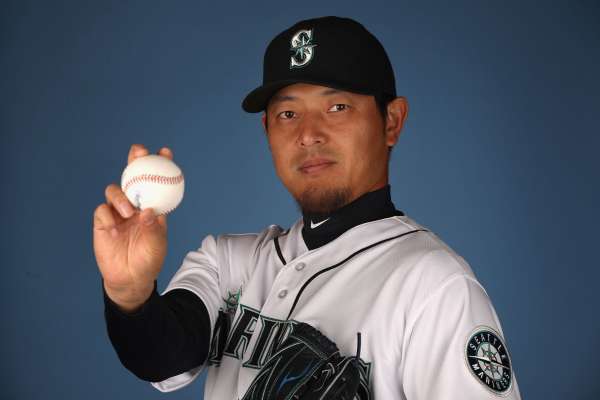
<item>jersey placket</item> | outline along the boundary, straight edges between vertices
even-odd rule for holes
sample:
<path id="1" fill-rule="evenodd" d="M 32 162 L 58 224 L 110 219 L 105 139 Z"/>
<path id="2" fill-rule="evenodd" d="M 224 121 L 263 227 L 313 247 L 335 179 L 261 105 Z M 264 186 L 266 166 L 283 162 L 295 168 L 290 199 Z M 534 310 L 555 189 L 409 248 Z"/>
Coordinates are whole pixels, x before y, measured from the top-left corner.
<path id="1" fill-rule="evenodd" d="M 247 351 L 243 354 L 242 365 L 239 372 L 238 387 L 238 395 L 245 393 L 248 388 L 256 376 L 257 370 L 249 367 L 247 365 L 253 356 L 253 350 L 258 342 L 265 333 L 262 329 L 266 329 L 263 319 L 285 321 L 297 295 L 302 286 L 314 271 L 310 271 L 306 263 L 302 261 L 294 260 L 283 267 L 278 273 L 272 285 L 268 296 L 261 309 L 259 318 L 256 322 Z M 269 346 L 272 342 L 279 332 L 269 332 Z M 271 259 L 268 264 L 273 264 Z M 278 329 L 283 329 L 281 324 Z M 302 256 L 297 259 L 302 259 Z"/>

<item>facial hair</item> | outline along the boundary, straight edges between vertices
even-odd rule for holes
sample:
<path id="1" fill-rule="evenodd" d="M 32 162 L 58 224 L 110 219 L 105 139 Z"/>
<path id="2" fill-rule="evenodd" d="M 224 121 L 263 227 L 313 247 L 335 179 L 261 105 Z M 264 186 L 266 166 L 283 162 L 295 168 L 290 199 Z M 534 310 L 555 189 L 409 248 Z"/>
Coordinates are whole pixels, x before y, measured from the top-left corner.
<path id="1" fill-rule="evenodd" d="M 295 199 L 300 210 L 305 215 L 327 215 L 347 204 L 351 197 L 351 190 L 348 188 L 324 188 L 310 187 L 303 192 L 297 197 Z"/>

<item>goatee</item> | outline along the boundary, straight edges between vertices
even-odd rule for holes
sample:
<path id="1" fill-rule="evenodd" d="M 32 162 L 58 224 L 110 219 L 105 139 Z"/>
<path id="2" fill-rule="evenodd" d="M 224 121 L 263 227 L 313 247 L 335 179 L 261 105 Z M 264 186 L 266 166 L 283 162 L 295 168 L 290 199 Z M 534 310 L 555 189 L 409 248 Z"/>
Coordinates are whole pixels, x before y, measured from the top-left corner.
<path id="1" fill-rule="evenodd" d="M 348 188 L 328 188 L 324 189 L 312 187 L 303 192 L 300 196 L 295 199 L 301 212 L 305 215 L 327 215 L 347 204 L 351 197 L 351 190 Z"/>

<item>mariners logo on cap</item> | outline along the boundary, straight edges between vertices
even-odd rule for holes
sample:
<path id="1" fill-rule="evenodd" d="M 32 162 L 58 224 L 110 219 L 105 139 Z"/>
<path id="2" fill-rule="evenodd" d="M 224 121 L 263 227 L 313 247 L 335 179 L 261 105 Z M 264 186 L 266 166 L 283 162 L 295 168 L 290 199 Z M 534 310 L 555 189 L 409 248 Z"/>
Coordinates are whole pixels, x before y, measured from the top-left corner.
<path id="1" fill-rule="evenodd" d="M 294 34 L 291 40 L 291 51 L 293 52 L 290 63 L 290 69 L 304 67 L 313 59 L 315 51 L 314 49 L 317 45 L 313 43 L 313 32 L 312 28 L 307 30 L 301 30 Z"/>
<path id="2" fill-rule="evenodd" d="M 467 341 L 466 350 L 466 361 L 473 375 L 485 386 L 494 393 L 498 394 L 502 394 L 508 391 L 512 386 L 512 373 L 511 362 L 506 348 L 498 333 L 486 326 L 481 326 L 474 330 Z"/>

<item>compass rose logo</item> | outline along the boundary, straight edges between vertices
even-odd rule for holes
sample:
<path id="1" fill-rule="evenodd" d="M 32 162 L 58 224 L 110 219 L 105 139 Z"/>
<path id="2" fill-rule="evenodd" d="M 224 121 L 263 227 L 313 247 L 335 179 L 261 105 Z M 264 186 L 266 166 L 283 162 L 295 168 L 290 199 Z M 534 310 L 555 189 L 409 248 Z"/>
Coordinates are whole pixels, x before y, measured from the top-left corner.
<path id="1" fill-rule="evenodd" d="M 232 292 L 228 290 L 227 293 L 228 298 L 227 299 L 223 299 L 225 304 L 225 308 L 224 312 L 231 315 L 234 315 L 238 304 L 239 303 L 239 299 L 242 293 L 242 288 L 240 287 L 237 291 L 233 292 Z"/>
<path id="2" fill-rule="evenodd" d="M 474 376 L 491 391 L 498 394 L 507 392 L 512 387 L 512 371 L 511 364 L 507 349 L 497 333 L 488 327 L 480 327 L 472 334 L 467 342 L 466 351 L 466 360 L 469 367 Z"/>
<path id="3" fill-rule="evenodd" d="M 313 32 L 312 28 L 307 30 L 300 30 L 291 38 L 291 51 L 293 52 L 290 63 L 290 69 L 304 67 L 311 61 L 314 56 L 315 51 L 314 49 L 317 45 L 313 43 Z"/>

